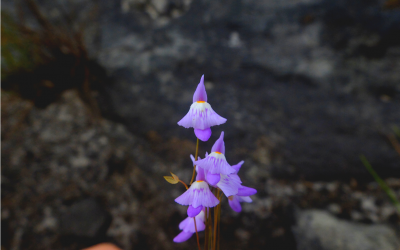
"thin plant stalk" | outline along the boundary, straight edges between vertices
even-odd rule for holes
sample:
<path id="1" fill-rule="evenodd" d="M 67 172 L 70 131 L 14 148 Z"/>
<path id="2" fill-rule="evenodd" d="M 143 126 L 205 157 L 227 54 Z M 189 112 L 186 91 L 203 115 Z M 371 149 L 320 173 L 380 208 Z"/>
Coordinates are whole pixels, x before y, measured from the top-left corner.
<path id="1" fill-rule="evenodd" d="M 208 232 L 208 243 L 207 250 L 209 250 L 212 246 L 212 221 L 211 210 L 209 207 L 209 214 L 208 229 L 209 227 Z"/>
<path id="2" fill-rule="evenodd" d="M 195 161 L 197 161 L 198 156 L 199 140 L 197 137 L 196 150 L 195 157 Z M 192 178 L 190 182 L 190 185 L 193 183 L 196 171 L 196 165 L 194 165 L 193 170 Z"/>
<path id="3" fill-rule="evenodd" d="M 215 207 L 214 208 L 214 233 L 213 246 L 213 250 L 217 249 L 216 248 L 217 234 L 218 215 L 218 207 L 220 204 L 220 203 Z M 220 189 L 217 189 L 216 193 L 216 197 L 219 197 L 220 195 Z"/>
<path id="4" fill-rule="evenodd" d="M 208 231 L 208 209 L 206 206 L 205 213 L 205 219 L 206 217 L 205 226 L 205 231 L 204 246 L 204 250 L 207 250 L 208 239 L 207 235 Z"/>
<path id="5" fill-rule="evenodd" d="M 220 202 L 218 206 L 218 238 L 217 249 L 219 250 L 220 248 L 220 221 L 221 213 L 221 209 L 222 193 L 219 198 L 218 196 L 218 198 Z"/>
<path id="6" fill-rule="evenodd" d="M 196 235 L 197 239 L 198 249 L 201 250 L 199 239 L 197 228 L 196 220 L 194 216 L 193 218 L 195 227 Z"/>

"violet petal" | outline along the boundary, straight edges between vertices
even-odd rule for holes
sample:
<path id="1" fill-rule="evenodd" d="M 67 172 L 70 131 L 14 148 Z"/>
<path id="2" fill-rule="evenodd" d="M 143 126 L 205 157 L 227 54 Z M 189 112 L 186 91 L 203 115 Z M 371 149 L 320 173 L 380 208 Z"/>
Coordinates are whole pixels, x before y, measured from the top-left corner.
<path id="1" fill-rule="evenodd" d="M 186 241 L 194 234 L 190 232 L 188 232 L 182 231 L 181 233 L 176 236 L 173 240 L 174 242 L 179 243 Z"/>
<path id="2" fill-rule="evenodd" d="M 208 183 L 213 186 L 215 186 L 220 180 L 220 174 L 207 174 L 206 178 Z"/>
<path id="3" fill-rule="evenodd" d="M 203 130 L 201 129 L 194 129 L 194 132 L 197 138 L 202 141 L 208 141 L 208 140 L 210 137 L 212 133 L 211 129 L 209 128 Z"/>
<path id="4" fill-rule="evenodd" d="M 225 146 L 223 138 L 224 138 L 224 131 L 223 133 L 222 131 L 220 136 L 214 144 L 212 148 L 211 152 L 219 152 L 223 154 L 225 154 Z"/>
<path id="5" fill-rule="evenodd" d="M 207 95 L 204 84 L 204 73 L 201 78 L 200 83 L 199 83 L 193 96 L 193 102 L 202 101 L 207 102 Z"/>
<path id="6" fill-rule="evenodd" d="M 243 186 L 239 188 L 237 195 L 240 196 L 249 196 L 253 195 L 257 193 L 257 190 L 253 188 Z"/>
<path id="7" fill-rule="evenodd" d="M 239 201 L 237 197 L 238 196 L 230 196 L 228 200 L 229 204 L 234 211 L 240 213 L 242 209 Z"/>
<path id="8" fill-rule="evenodd" d="M 244 163 L 244 161 L 239 162 L 238 164 L 234 165 L 232 165 L 232 169 L 233 167 L 236 171 L 235 174 L 237 174 L 241 167 Z"/>
<path id="9" fill-rule="evenodd" d="M 200 205 L 199 207 L 195 208 L 191 205 L 190 205 L 187 210 L 187 215 L 190 217 L 194 217 L 198 215 L 202 210 L 203 206 Z"/>

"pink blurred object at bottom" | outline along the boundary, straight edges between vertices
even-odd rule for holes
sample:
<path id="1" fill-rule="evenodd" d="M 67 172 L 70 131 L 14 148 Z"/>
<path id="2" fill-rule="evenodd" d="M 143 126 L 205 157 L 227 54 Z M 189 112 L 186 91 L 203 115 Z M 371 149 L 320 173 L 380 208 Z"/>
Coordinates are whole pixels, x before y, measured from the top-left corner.
<path id="1" fill-rule="evenodd" d="M 85 250 L 122 250 L 115 245 L 110 243 L 101 243 L 96 245 L 95 245 L 88 248 L 82 249 Z"/>

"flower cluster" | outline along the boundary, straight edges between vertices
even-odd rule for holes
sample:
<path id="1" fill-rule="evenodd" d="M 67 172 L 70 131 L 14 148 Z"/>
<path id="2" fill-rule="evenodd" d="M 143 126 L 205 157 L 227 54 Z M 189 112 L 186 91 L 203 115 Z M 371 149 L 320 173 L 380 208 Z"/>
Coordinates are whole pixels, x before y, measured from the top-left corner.
<path id="1" fill-rule="evenodd" d="M 235 212 L 241 212 L 241 207 L 240 202 L 252 202 L 250 196 L 258 192 L 254 189 L 243 185 L 238 173 L 244 162 L 242 161 L 235 165 L 230 165 L 227 161 L 225 154 L 224 132 L 221 132 L 220 136 L 213 145 L 210 154 L 207 153 L 203 159 L 197 156 L 198 148 L 198 142 L 196 149 L 196 158 L 191 155 L 193 166 L 193 176 L 189 187 L 185 184 L 187 190 L 181 195 L 174 200 L 178 203 L 188 207 L 187 212 L 188 217 L 180 223 L 179 228 L 183 231 L 174 238 L 174 242 L 182 242 L 187 240 L 195 233 L 205 230 L 207 236 L 207 230 L 211 230 L 211 212 L 210 208 L 214 208 L 214 220 L 219 220 L 220 206 L 221 200 L 224 194 L 228 199 L 229 205 Z M 193 127 L 197 138 L 203 141 L 207 141 L 211 135 L 211 126 L 218 125 L 225 123 L 226 119 L 218 115 L 207 101 L 207 96 L 204 84 L 204 74 L 198 85 L 193 97 L 193 102 L 188 113 L 177 124 L 187 128 Z M 164 177 L 171 183 L 183 182 L 175 175 L 172 174 L 173 177 Z M 214 221 L 214 233 L 219 222 Z M 193 181 L 195 173 L 197 173 L 195 181 Z M 205 237 L 205 239 L 212 238 L 212 233 L 210 237 Z M 215 246 L 216 239 L 213 240 Z"/>

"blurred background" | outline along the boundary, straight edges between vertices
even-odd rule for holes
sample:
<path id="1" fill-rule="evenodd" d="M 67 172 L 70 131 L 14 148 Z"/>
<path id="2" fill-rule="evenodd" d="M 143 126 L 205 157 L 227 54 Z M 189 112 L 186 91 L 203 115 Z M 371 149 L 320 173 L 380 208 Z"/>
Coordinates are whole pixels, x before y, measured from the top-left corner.
<path id="1" fill-rule="evenodd" d="M 363 154 L 377 173 L 400 198 L 400 152 L 398 132 L 400 121 L 400 0 L 281 0 L 115 0 L 3 0 L 1 12 L 1 97 L 2 140 L 1 200 L 2 249 L 79 249 L 103 242 L 111 242 L 124 249 L 187 249 L 196 247 L 195 237 L 180 245 L 171 241 L 180 232 L 177 224 L 186 217 L 186 209 L 173 201 L 184 191 L 183 185 L 171 185 L 162 178 L 171 171 L 189 183 L 193 166 L 188 155 L 194 154 L 196 139 L 192 130 L 179 127 L 176 123 L 189 111 L 194 91 L 203 73 L 209 102 L 217 113 L 228 119 L 226 124 L 214 127 L 210 141 L 200 144 L 200 157 L 208 152 L 221 131 L 225 131 L 226 157 L 230 164 L 246 161 L 239 173 L 244 185 L 256 188 L 258 192 L 240 214 L 233 212 L 224 200 L 222 210 L 221 249 L 284 249 L 295 250 L 400 249 L 400 219 L 393 202 L 360 161 Z"/>

